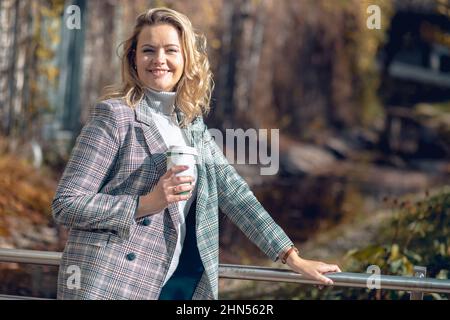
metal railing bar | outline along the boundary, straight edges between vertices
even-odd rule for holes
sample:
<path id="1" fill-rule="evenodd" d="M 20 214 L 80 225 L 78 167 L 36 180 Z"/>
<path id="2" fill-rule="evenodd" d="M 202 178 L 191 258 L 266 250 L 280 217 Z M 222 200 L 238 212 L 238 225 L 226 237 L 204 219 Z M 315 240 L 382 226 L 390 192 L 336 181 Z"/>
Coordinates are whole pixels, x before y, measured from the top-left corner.
<path id="1" fill-rule="evenodd" d="M 233 279 L 266 281 L 289 282 L 307 284 L 322 284 L 318 281 L 307 279 L 302 275 L 289 270 L 261 267 L 221 264 L 219 270 L 219 277 Z M 380 289 L 407 291 L 415 291 L 445 293 L 450 293 L 450 280 L 427 278 L 421 278 L 401 276 L 380 275 Z M 366 273 L 356 273 L 342 272 L 340 273 L 331 273 L 326 275 L 334 281 L 334 286 L 362 288 L 367 288 L 368 281 L 372 274 Z"/>
<path id="2" fill-rule="evenodd" d="M 45 251 L 29 250 L 19 249 L 8 249 L 0 248 L 0 262 L 8 262 L 27 263 L 31 264 L 52 265 L 59 266 L 62 255 L 63 254 L 59 252 Z"/>
<path id="3" fill-rule="evenodd" d="M 306 278 L 302 275 L 289 270 L 272 268 L 257 266 L 247 266 L 227 264 L 219 264 L 219 277 L 233 279 L 285 282 L 289 282 L 307 284 L 321 284 L 320 282 Z M 444 293 L 450 293 L 450 280 L 429 278 L 423 278 L 400 276 L 380 275 L 379 282 L 381 289 L 408 291 L 414 291 Z M 9 262 L 26 263 L 59 266 L 62 254 L 58 252 L 41 251 L 17 249 L 4 249 L 0 248 L 0 262 Z M 334 281 L 334 286 L 362 288 L 367 288 L 368 281 L 372 274 L 366 273 L 353 273 L 344 272 L 327 274 L 328 277 Z"/>

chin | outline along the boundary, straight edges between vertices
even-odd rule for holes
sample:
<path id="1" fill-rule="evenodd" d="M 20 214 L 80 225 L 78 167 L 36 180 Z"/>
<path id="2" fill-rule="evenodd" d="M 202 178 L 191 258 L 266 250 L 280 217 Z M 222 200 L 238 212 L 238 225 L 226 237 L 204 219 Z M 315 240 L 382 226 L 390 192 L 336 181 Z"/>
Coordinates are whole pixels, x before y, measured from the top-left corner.
<path id="1" fill-rule="evenodd" d="M 163 87 L 153 86 L 149 86 L 150 88 L 156 91 L 164 92 L 171 91 Z"/>
<path id="2" fill-rule="evenodd" d="M 164 84 L 158 83 L 156 83 L 152 81 L 146 83 L 146 86 L 156 91 L 169 91 L 166 89 L 170 86 Z"/>
<path id="3" fill-rule="evenodd" d="M 168 92 L 173 91 L 173 87 L 159 86 L 151 86 L 149 87 L 156 91 L 163 91 Z"/>

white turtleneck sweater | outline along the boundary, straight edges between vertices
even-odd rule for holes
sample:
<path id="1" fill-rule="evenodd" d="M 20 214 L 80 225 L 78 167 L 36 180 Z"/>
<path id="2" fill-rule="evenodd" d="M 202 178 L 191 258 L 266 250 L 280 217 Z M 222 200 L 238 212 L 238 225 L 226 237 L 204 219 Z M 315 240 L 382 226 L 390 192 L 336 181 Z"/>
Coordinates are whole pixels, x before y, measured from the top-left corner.
<path id="1" fill-rule="evenodd" d="M 174 145 L 179 146 L 190 146 L 184 132 L 180 129 L 175 112 L 175 102 L 176 92 L 158 92 L 151 89 L 147 88 L 145 93 L 149 107 L 151 108 L 152 117 L 167 147 Z M 178 237 L 176 246 L 169 269 L 166 275 L 163 285 L 165 285 L 169 278 L 172 276 L 178 265 L 186 233 L 186 226 L 185 221 L 191 205 L 196 196 L 197 188 L 197 174 L 196 172 L 194 177 L 195 185 L 192 195 L 189 200 L 178 202 L 179 212 L 180 212 L 179 221 L 179 225 L 175 226 L 178 231 Z M 185 163 L 189 166 L 195 166 L 195 163 Z"/>

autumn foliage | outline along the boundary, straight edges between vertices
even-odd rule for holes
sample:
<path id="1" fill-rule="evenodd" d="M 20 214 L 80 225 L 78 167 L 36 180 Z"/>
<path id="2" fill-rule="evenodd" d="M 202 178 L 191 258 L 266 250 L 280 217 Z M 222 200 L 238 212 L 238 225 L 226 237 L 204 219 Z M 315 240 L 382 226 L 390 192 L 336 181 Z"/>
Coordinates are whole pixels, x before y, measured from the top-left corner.
<path id="1" fill-rule="evenodd" d="M 38 171 L 24 160 L 15 155 L 2 152 L 0 157 L 0 237 L 8 238 L 11 234 L 10 224 L 13 218 L 19 218 L 34 225 L 48 224 L 51 219 L 51 203 L 56 184 L 49 173 L 44 170 Z"/>

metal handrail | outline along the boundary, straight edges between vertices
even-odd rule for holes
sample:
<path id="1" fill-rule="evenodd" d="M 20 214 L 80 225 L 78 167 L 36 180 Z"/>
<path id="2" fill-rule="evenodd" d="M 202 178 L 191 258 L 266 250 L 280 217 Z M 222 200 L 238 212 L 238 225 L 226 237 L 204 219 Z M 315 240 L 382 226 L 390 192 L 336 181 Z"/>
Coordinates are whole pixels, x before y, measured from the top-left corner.
<path id="1" fill-rule="evenodd" d="M 223 278 L 253 280 L 266 281 L 289 282 L 307 284 L 323 284 L 318 281 L 305 278 L 303 275 L 288 270 L 263 267 L 235 265 L 221 265 L 219 268 L 219 276 Z M 450 280 L 430 278 L 423 278 L 400 276 L 380 275 L 379 282 L 379 288 L 383 289 L 405 291 L 414 291 L 432 293 L 430 292 L 443 293 L 450 293 Z M 361 273 L 340 272 L 325 275 L 334 282 L 333 286 L 361 288 L 368 288 L 367 284 L 373 274 L 365 273 Z"/>
<path id="2" fill-rule="evenodd" d="M 219 278 L 249 280 L 287 282 L 306 284 L 316 284 L 323 285 L 319 281 L 309 279 L 302 275 L 289 270 L 255 266 L 249 266 L 226 264 L 219 264 Z M 432 292 L 437 293 L 450 293 L 450 280 L 420 277 L 393 276 L 387 275 L 379 275 L 378 288 L 390 290 L 410 291 L 414 293 Z M 0 248 L 0 262 L 12 262 L 59 266 L 62 254 L 58 252 L 43 251 L 16 249 L 4 249 Z M 365 273 L 356 273 L 342 272 L 340 273 L 332 273 L 326 275 L 334 282 L 333 286 L 363 288 L 368 288 L 367 284 L 373 274 Z M 0 295 L 0 299 L 14 299 L 14 296 Z M 29 297 L 23 297 L 25 298 L 36 299 Z"/>
<path id="3" fill-rule="evenodd" d="M 46 265 L 50 265 L 59 266 L 61 261 L 62 253 L 58 252 L 48 251 L 28 250 L 20 249 L 10 249 L 0 248 L 0 262 L 12 262 L 33 264 Z"/>

